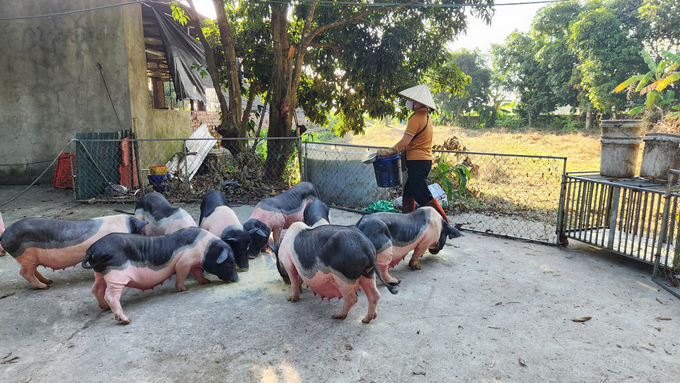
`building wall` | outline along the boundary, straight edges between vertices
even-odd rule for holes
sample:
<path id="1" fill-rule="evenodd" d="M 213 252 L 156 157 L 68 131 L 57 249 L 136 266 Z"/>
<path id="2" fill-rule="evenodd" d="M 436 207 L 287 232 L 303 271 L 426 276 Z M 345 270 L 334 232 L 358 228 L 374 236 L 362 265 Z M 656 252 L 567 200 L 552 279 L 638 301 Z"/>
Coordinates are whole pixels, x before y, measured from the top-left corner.
<path id="1" fill-rule="evenodd" d="M 0 21 L 0 90 L 0 184 L 20 184 L 32 182 L 78 132 L 108 132 L 131 128 L 136 117 L 138 136 L 145 138 L 166 138 L 174 133 L 183 138 L 191 133 L 189 112 L 149 111 L 141 4 L 133 4 L 112 8 L 32 19 Z M 56 13 L 130 2 L 127 0 L 1 0 L 0 13 L 3 18 Z M 96 63 L 101 64 L 109 95 Z M 43 182 L 50 181 L 54 171 L 48 171 Z"/>

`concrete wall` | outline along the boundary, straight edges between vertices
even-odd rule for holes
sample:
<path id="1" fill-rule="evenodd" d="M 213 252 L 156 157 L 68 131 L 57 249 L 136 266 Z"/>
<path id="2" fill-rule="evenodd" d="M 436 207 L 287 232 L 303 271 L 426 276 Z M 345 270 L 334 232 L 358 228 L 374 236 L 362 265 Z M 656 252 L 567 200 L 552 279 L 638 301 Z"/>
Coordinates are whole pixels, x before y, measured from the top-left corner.
<path id="1" fill-rule="evenodd" d="M 137 131 L 140 137 L 186 137 L 191 133 L 189 112 L 149 111 L 141 4 L 123 6 L 66 15 L 20 20 L 0 21 L 0 96 L 0 184 L 18 184 L 31 182 L 78 132 L 101 132 L 128 129 L 132 126 L 133 117 L 137 117 Z M 56 13 L 128 2 L 128 0 L 1 0 L 0 13 L 3 18 Z M 101 63 L 105 80 L 119 118 L 119 124 L 96 63 Z M 54 171 L 48 171 L 43 182 L 50 181 Z"/>

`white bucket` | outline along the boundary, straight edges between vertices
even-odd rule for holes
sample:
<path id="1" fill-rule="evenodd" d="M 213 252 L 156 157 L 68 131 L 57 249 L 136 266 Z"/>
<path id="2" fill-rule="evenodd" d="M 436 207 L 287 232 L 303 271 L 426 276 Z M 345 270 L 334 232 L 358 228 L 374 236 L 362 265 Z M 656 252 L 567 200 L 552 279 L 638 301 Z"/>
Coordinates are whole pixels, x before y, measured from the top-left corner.
<path id="1" fill-rule="evenodd" d="M 626 178 L 632 178 L 635 174 L 639 149 L 642 142 L 642 137 L 626 138 L 615 138 L 603 137 L 600 139 L 601 145 L 601 151 L 600 174 L 607 177 Z"/>
<path id="2" fill-rule="evenodd" d="M 660 133 L 649 133 L 644 137 L 645 146 L 640 171 L 640 176 L 650 178 L 667 180 L 669 169 L 680 169 L 680 135 Z"/>

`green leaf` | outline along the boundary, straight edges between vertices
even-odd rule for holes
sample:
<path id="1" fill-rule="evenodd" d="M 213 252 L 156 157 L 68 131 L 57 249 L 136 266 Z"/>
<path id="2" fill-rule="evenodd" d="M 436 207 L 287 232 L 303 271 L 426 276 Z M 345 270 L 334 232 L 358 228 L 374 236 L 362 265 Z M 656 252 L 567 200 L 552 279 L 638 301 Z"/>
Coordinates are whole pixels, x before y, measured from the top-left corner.
<path id="1" fill-rule="evenodd" d="M 680 105 L 675 105 L 677 106 L 673 106 L 672 109 L 676 110 L 680 110 Z"/>
<path id="2" fill-rule="evenodd" d="M 674 82 L 680 79 L 680 72 L 674 72 L 669 76 L 662 80 L 657 87 L 656 90 L 660 91 L 664 89 L 669 85 Z"/>
<path id="3" fill-rule="evenodd" d="M 668 51 L 663 50 L 661 53 L 663 56 L 675 62 L 676 63 L 680 64 L 680 56 L 676 54 L 672 53 Z"/>
<path id="4" fill-rule="evenodd" d="M 635 90 L 636 92 L 640 92 L 645 86 L 649 80 L 653 77 L 654 73 L 652 72 L 648 72 L 642 79 L 638 85 Z"/>
<path id="5" fill-rule="evenodd" d="M 655 102 L 656 96 L 654 92 L 648 92 L 646 97 L 646 101 L 645 105 L 647 108 L 651 108 L 654 106 Z"/>
<path id="6" fill-rule="evenodd" d="M 657 65 L 646 50 L 642 50 L 642 52 L 641 53 L 651 72 L 656 73 L 657 71 Z"/>
<path id="7" fill-rule="evenodd" d="M 646 106 L 639 106 L 637 107 L 636 107 L 627 112 L 627 114 L 631 115 L 638 114 L 644 111 L 645 107 Z"/>
<path id="8" fill-rule="evenodd" d="M 633 83 L 645 77 L 645 75 L 636 75 L 631 77 L 617 86 L 613 91 L 614 92 L 620 92 L 620 91 L 625 89 Z"/>

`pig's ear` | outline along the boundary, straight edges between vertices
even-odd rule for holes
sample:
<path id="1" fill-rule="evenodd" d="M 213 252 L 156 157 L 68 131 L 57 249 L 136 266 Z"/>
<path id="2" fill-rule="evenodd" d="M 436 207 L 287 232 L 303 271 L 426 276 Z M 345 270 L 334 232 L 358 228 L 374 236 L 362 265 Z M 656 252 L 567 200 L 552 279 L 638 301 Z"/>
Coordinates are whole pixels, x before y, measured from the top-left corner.
<path id="1" fill-rule="evenodd" d="M 257 231 L 261 231 L 262 230 L 257 228 L 257 227 L 253 227 L 247 230 L 248 234 L 252 234 L 251 235 L 257 232 Z"/>
<path id="2" fill-rule="evenodd" d="M 230 237 L 222 240 L 228 244 L 228 245 L 232 246 L 232 244 L 234 244 L 238 243 L 239 238 L 235 237 Z"/>
<path id="3" fill-rule="evenodd" d="M 139 220 L 135 218 L 131 217 L 132 222 L 133 226 L 133 233 L 142 233 L 142 231 L 143 227 L 147 225 L 149 222 Z"/>
<path id="4" fill-rule="evenodd" d="M 448 233 L 448 238 L 451 239 L 462 237 L 463 235 L 460 231 L 453 227 L 449 225 L 447 225 Z"/>
<path id="5" fill-rule="evenodd" d="M 227 250 L 225 250 L 227 249 L 223 250 L 216 261 L 216 264 L 220 264 L 226 261 L 228 257 L 229 254 Z"/>

